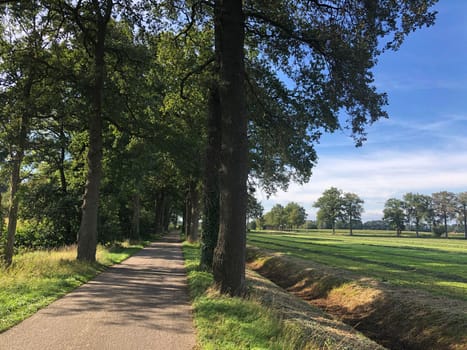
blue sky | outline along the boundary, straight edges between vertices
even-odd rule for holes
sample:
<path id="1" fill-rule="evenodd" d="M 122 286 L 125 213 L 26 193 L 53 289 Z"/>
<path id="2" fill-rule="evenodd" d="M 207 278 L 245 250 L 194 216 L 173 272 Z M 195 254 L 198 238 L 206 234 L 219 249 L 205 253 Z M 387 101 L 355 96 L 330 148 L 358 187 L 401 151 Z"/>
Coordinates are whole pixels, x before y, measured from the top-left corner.
<path id="1" fill-rule="evenodd" d="M 284 205 L 291 201 L 299 202 L 307 211 L 309 219 L 315 219 L 317 210 L 311 207 L 324 190 L 332 186 L 358 194 L 365 202 L 363 220 L 381 219 L 384 202 L 391 197 L 401 197 L 404 193 L 413 192 L 428 194 L 444 190 L 456 192 L 467 191 L 467 0 L 440 0 L 436 7 L 438 14 L 435 25 L 412 33 L 397 52 L 387 52 L 381 56 L 375 70 L 375 84 L 380 91 L 388 93 L 389 103 L 386 109 L 391 118 L 379 121 L 368 129 L 368 141 L 360 148 L 355 148 L 347 132 L 338 132 L 332 135 L 325 135 L 317 147 L 319 158 L 318 164 L 309 183 L 302 186 L 291 184 L 287 192 L 279 192 L 268 199 L 264 193 L 258 192 L 257 196 L 267 211 L 275 204 L 279 203 Z"/>

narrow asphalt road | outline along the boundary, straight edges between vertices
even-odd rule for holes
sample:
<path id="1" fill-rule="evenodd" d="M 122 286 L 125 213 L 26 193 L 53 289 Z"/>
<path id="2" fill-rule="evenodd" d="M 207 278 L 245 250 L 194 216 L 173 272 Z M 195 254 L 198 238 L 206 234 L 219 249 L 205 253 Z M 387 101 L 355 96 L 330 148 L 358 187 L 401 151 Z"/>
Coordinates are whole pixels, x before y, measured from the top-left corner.
<path id="1" fill-rule="evenodd" d="M 0 350 L 54 350 L 77 349 L 116 350 L 120 349 L 149 350 L 192 349 L 195 345 L 195 333 L 192 318 L 192 311 L 189 302 L 186 278 L 180 243 L 175 235 L 171 234 L 162 241 L 153 243 L 122 263 L 114 266 L 102 273 L 93 280 L 53 303 L 18 325 L 0 335 Z"/>

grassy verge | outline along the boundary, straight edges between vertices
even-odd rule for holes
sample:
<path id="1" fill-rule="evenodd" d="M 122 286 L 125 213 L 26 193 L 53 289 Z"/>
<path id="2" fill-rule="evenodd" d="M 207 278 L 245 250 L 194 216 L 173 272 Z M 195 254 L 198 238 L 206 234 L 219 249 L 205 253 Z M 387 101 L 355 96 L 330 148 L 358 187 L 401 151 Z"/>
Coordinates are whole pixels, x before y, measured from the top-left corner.
<path id="1" fill-rule="evenodd" d="M 0 268 L 0 332 L 5 330 L 20 322 L 57 299 L 94 277 L 106 267 L 124 260 L 142 248 L 144 244 L 132 244 L 125 243 L 109 248 L 99 247 L 96 256 L 98 261 L 93 264 L 76 261 L 76 247 L 68 247 L 56 250 L 28 252 L 16 256 L 11 267 L 5 271 Z"/>
<path id="2" fill-rule="evenodd" d="M 183 246 L 191 297 L 193 301 L 195 323 L 197 330 L 199 349 L 315 349 L 332 350 L 354 349 L 369 350 L 382 349 L 376 344 L 357 333 L 350 327 L 329 318 L 319 310 L 310 306 L 287 293 L 253 272 L 247 271 L 249 298 L 232 298 L 220 295 L 212 287 L 212 274 L 198 270 L 199 258 L 199 246 L 187 243 Z"/>
<path id="3" fill-rule="evenodd" d="M 188 276 L 189 287 L 194 309 L 195 323 L 197 329 L 199 348 L 204 349 L 282 349 L 279 338 L 281 329 L 280 320 L 257 302 L 240 298 L 231 298 L 220 295 L 210 288 L 213 281 L 211 273 L 198 270 L 199 260 L 199 245 L 190 244 L 185 242 L 183 248 Z"/>
<path id="4" fill-rule="evenodd" d="M 454 239 L 439 239 L 356 236 L 333 235 L 326 232 L 293 234 L 285 232 L 273 232 L 260 231 L 248 234 L 248 241 L 251 245 L 283 253 L 287 255 L 350 271 L 375 278 L 383 282 L 408 288 L 421 289 L 435 294 L 467 301 L 467 271 L 465 267 L 467 263 L 467 241 Z"/>

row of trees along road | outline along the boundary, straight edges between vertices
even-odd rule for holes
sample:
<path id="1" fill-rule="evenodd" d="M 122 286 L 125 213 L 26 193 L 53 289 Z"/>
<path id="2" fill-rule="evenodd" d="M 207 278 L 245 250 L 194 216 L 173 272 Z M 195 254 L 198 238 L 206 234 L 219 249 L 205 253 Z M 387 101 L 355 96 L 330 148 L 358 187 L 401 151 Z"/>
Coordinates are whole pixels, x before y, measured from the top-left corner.
<path id="1" fill-rule="evenodd" d="M 23 231 L 29 226 L 29 233 L 16 238 L 42 246 L 71 243 L 78 239 L 78 260 L 95 261 L 96 243 L 124 237 L 136 238 L 146 230 L 164 231 L 172 217 L 183 216 L 186 233 L 191 240 L 197 239 L 198 217 L 203 214 L 202 266 L 213 270 L 215 280 L 222 292 L 234 295 L 243 294 L 245 275 L 245 231 L 248 182 L 271 193 L 292 181 L 307 182 L 317 158 L 314 148 L 322 133 L 349 128 L 358 146 L 364 141 L 366 126 L 387 115 L 383 109 L 387 102 L 386 95 L 375 90 L 372 71 L 378 56 L 386 50 L 397 50 L 406 36 L 414 30 L 434 23 L 435 14 L 431 9 L 437 0 L 365 1 L 252 1 L 232 0 L 194 1 L 84 0 L 39 0 L 15 1 L 2 0 L 0 4 L 0 70 L 0 128 L 1 182 L 8 185 L 8 228 L 2 235 L 4 263 L 8 266 L 12 261 L 18 217 Z M 339 120 L 344 110 L 348 121 Z"/>
<path id="2" fill-rule="evenodd" d="M 444 234 L 447 239 L 448 235 L 448 223 L 455 219 L 463 225 L 465 238 L 467 239 L 467 191 L 457 194 L 447 191 L 435 192 L 431 196 L 415 193 L 406 193 L 403 197 L 403 199 L 391 198 L 386 201 L 384 211 L 383 209 L 384 216 L 383 220 L 387 221 L 396 231 L 398 236 L 404 228 L 414 226 L 418 238 L 420 230 L 427 229 L 439 235 Z"/>
<path id="3" fill-rule="evenodd" d="M 313 204 L 313 207 L 318 208 L 317 217 L 318 226 L 324 226 L 331 227 L 334 235 L 335 233 L 336 223 L 338 220 L 346 222 L 348 224 L 350 235 L 353 234 L 354 223 L 361 223 L 361 215 L 364 210 L 363 205 L 364 201 L 357 195 L 353 193 L 344 193 L 342 190 L 332 187 L 323 192 L 321 197 Z"/>

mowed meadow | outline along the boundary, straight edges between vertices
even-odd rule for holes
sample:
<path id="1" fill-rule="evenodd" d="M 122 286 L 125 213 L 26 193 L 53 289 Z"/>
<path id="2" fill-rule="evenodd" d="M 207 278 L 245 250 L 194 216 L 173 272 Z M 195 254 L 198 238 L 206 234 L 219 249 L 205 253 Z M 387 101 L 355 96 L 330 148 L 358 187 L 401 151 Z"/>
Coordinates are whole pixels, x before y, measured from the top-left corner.
<path id="1" fill-rule="evenodd" d="M 282 253 L 286 255 L 353 272 L 365 276 L 371 277 L 383 282 L 403 287 L 423 290 L 435 294 L 467 301 L 467 240 L 456 239 L 400 237 L 391 236 L 371 231 L 363 231 L 351 236 L 342 232 L 334 235 L 328 231 L 286 232 L 265 231 L 254 231 L 247 234 L 249 245 Z"/>

